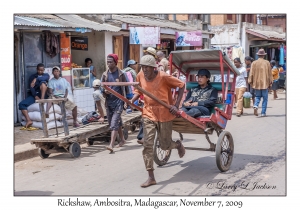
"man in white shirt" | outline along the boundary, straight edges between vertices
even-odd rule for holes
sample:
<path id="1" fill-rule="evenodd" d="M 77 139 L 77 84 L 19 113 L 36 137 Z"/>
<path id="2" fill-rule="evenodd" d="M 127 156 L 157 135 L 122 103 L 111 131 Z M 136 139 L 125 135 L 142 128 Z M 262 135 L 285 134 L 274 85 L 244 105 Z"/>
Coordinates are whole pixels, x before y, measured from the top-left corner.
<path id="1" fill-rule="evenodd" d="M 49 99 L 56 98 L 67 98 L 68 94 L 68 89 L 70 89 L 70 85 L 68 81 L 64 78 L 60 77 L 60 68 L 56 66 L 52 68 L 52 74 L 55 76 L 50 80 L 49 81 L 48 85 Z M 67 100 L 65 104 L 65 108 L 68 110 L 72 110 L 73 122 L 73 127 L 78 127 L 80 126 L 77 121 L 77 105 L 71 101 L 69 100 Z M 49 117 L 49 111 L 51 107 L 51 103 L 48 103 L 47 106 L 46 113 L 46 117 Z"/>

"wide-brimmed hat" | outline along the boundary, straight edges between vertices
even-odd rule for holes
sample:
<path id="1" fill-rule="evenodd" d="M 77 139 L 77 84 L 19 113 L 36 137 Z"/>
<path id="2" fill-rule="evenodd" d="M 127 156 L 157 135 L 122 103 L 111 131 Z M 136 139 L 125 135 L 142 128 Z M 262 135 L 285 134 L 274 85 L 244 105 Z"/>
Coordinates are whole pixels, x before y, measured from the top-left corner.
<path id="1" fill-rule="evenodd" d="M 141 65 L 154 67 L 156 68 L 157 66 L 156 61 L 154 57 L 150 55 L 146 55 L 142 57 L 140 62 L 139 64 Z"/>
<path id="2" fill-rule="evenodd" d="M 259 49 L 257 53 L 255 54 L 260 55 L 266 55 L 268 53 L 265 53 L 264 49 Z"/>
<path id="3" fill-rule="evenodd" d="M 134 60 L 129 60 L 127 63 L 127 67 L 129 67 L 129 65 L 133 65 L 138 63 Z"/>
<path id="4" fill-rule="evenodd" d="M 145 50 L 143 51 L 146 52 L 147 52 L 154 56 L 155 56 L 155 59 L 157 57 L 156 52 L 157 51 L 153 48 L 151 47 L 149 47 Z"/>

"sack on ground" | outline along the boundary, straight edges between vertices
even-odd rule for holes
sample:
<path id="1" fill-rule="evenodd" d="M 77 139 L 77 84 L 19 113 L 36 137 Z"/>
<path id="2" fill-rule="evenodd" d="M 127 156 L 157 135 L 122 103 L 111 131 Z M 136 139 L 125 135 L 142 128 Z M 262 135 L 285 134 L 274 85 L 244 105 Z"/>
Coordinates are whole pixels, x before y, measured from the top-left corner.
<path id="1" fill-rule="evenodd" d="M 40 112 L 39 105 L 39 103 L 35 103 L 31 105 L 30 105 L 27 110 L 29 111 L 27 112 Z M 56 104 L 54 104 L 54 109 L 56 114 L 57 113 L 61 114 L 61 110 L 60 106 L 59 106 Z M 49 111 L 49 114 L 53 113 L 53 108 L 52 105 Z M 45 102 L 44 107 L 44 108 L 46 112 L 46 108 L 47 104 Z"/>
<path id="2" fill-rule="evenodd" d="M 42 120 L 40 112 L 36 111 L 32 112 L 28 112 L 29 118 L 33 121 L 41 122 Z M 46 122 L 49 122 L 54 120 L 54 113 L 50 113 L 52 114 L 49 114 L 49 118 L 46 118 Z M 62 116 L 60 114 L 56 113 L 55 114 L 56 120 L 60 120 Z M 22 120 L 26 121 L 25 115 L 24 117 L 22 114 Z"/>

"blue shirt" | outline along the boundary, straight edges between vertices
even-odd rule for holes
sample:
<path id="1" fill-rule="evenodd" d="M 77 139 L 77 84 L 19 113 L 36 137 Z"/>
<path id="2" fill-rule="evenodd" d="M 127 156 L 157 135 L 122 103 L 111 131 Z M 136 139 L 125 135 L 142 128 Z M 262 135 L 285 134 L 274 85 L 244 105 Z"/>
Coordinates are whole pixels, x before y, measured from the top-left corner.
<path id="1" fill-rule="evenodd" d="M 54 96 L 63 97 L 64 97 L 65 93 L 66 93 L 66 89 L 69 89 L 70 84 L 69 83 L 65 78 L 61 78 L 61 76 L 59 79 L 55 79 L 54 76 L 49 82 L 48 87 L 52 89 L 53 93 Z"/>
<path id="2" fill-rule="evenodd" d="M 112 108 L 114 108 L 121 105 L 122 107 L 123 105 L 123 101 L 112 94 L 109 94 L 106 100 L 107 100 L 107 105 Z M 107 82 L 116 82 L 116 79 L 119 79 L 119 75 L 118 70 L 112 73 L 108 71 L 107 77 L 108 75 Z M 110 88 L 112 89 L 121 95 L 123 95 L 122 91 L 122 87 L 120 86 L 111 86 Z"/>
<path id="3" fill-rule="evenodd" d="M 50 76 L 48 73 L 43 73 L 42 75 L 38 75 L 36 72 L 35 74 L 31 75 L 29 79 L 29 84 L 31 93 L 34 98 L 36 96 L 41 97 L 40 89 L 40 85 L 43 83 L 47 84 L 49 80 Z M 36 78 L 35 86 L 32 89 L 31 85 L 32 81 Z"/>

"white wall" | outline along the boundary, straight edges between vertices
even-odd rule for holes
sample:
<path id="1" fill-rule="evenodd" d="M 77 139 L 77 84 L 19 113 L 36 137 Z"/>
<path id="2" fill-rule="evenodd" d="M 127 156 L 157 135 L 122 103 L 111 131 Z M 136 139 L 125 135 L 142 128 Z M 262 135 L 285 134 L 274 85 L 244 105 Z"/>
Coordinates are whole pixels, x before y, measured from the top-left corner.
<path id="1" fill-rule="evenodd" d="M 214 46 L 221 46 L 219 47 L 230 45 L 239 45 L 240 43 L 239 36 L 238 25 L 236 24 L 226 24 L 228 25 L 216 26 L 212 26 L 211 28 L 211 32 L 214 33 L 215 33 L 215 35 L 211 40 L 211 45 Z"/>

